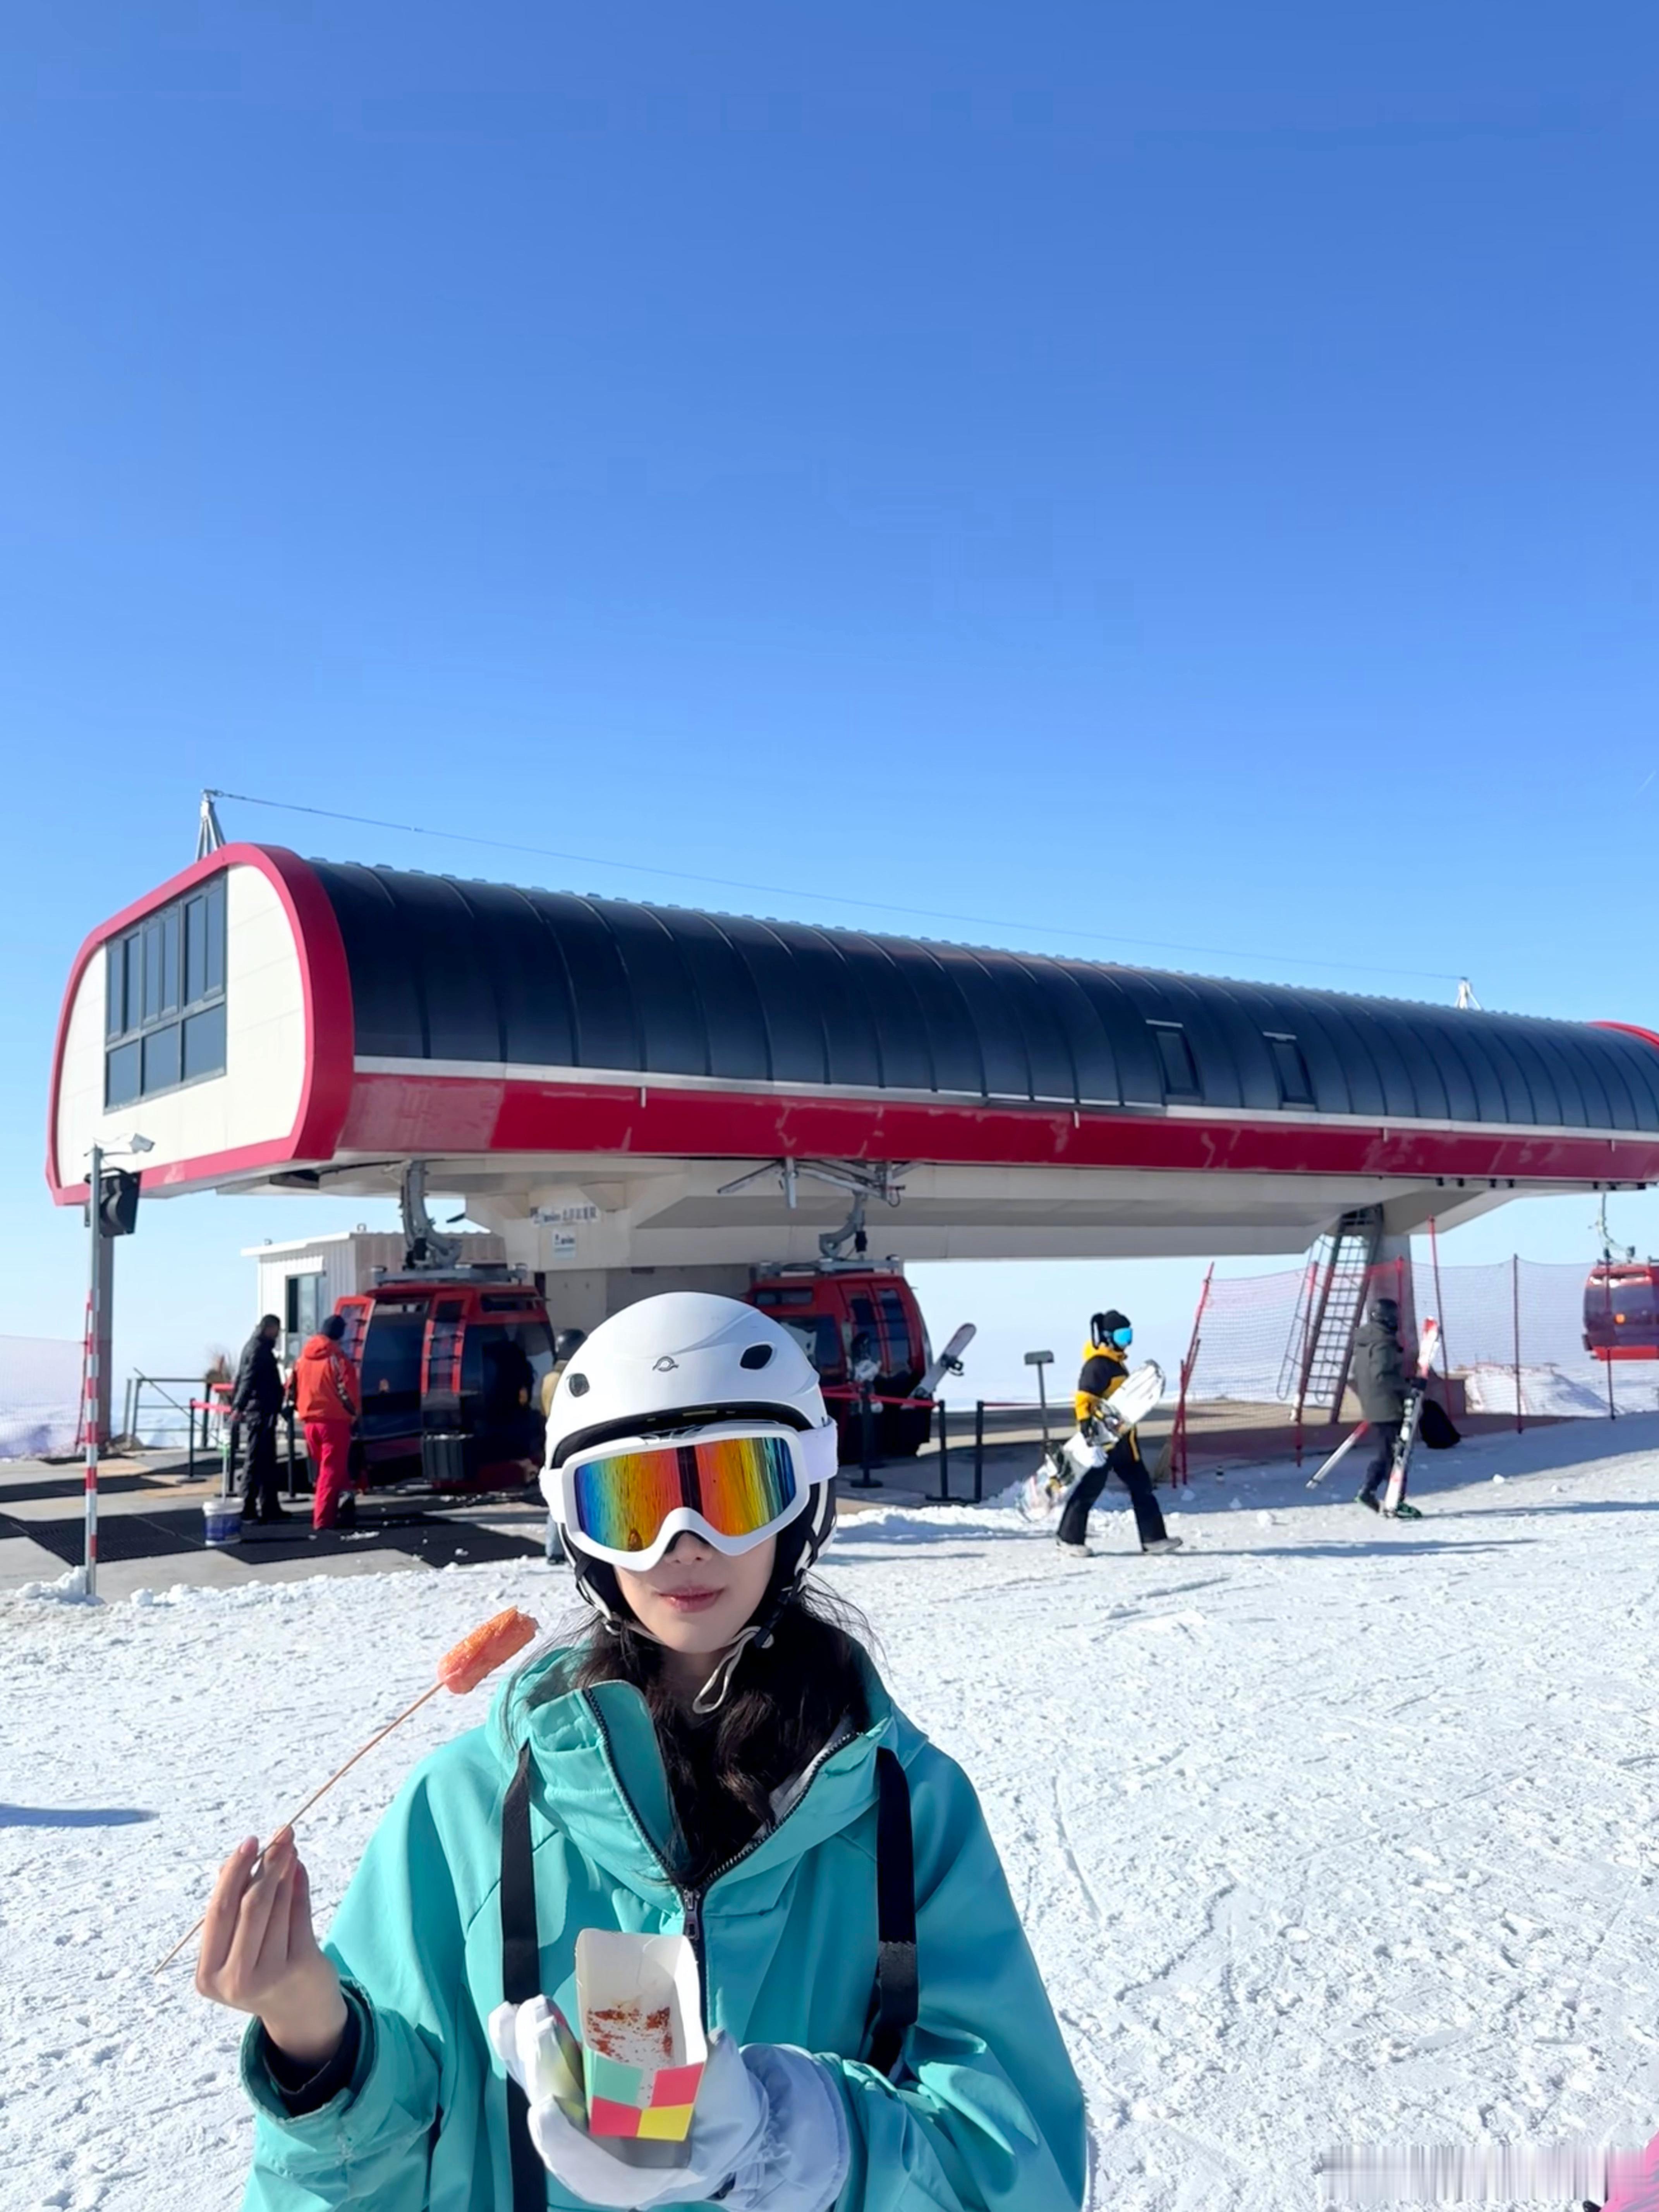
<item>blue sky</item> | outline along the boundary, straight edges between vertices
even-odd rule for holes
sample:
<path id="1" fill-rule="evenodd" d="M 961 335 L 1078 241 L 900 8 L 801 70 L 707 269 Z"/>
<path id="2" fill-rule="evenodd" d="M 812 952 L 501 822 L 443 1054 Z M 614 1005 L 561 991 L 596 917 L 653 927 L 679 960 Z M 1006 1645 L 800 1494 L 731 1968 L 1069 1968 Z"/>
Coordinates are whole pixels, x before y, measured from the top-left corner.
<path id="1" fill-rule="evenodd" d="M 1443 999 L 1465 972 L 1489 1006 L 1655 1019 L 1646 896 L 1656 812 L 1659 541 L 1650 219 L 1659 188 L 1659 20 L 1647 8 L 987 5 L 639 7 L 155 6 L 11 10 L 1 85 L 0 702 L 9 754 L 0 1214 L 9 1254 L 0 1328 L 60 1335 L 79 1328 L 80 1231 L 46 1204 L 40 1167 L 49 1042 L 67 964 L 85 928 L 189 858 L 204 783 L 597 856 L 574 867 L 228 806 L 227 827 L 322 853 L 904 927 L 893 906 L 984 917 L 937 933 Z M 130 1357 L 175 1359 L 242 1334 L 250 1279 L 237 1248 L 318 1216 L 206 1199 L 154 1208 L 123 1262 Z M 1569 1200 L 1464 1231 L 1469 1252 L 1587 1253 L 1586 1207 Z M 1070 1344 L 1075 1277 L 941 1289 L 941 1322 L 970 1296 L 1035 1309 Z M 782 886 L 788 896 L 708 893 L 673 871 Z M 1626 1207 L 1626 1237 L 1659 1245 L 1659 1203 Z"/>

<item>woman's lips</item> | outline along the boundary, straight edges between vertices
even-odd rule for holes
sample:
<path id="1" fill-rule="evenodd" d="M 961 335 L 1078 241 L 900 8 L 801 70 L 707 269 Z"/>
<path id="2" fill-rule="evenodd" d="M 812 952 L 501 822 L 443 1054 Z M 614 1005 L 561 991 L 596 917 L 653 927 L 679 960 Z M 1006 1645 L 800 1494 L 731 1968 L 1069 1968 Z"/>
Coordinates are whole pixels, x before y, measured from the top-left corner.
<path id="1" fill-rule="evenodd" d="M 664 1601 L 678 1611 L 689 1613 L 704 1611 L 720 1601 L 724 1593 L 718 1589 L 684 1589 L 661 1592 Z"/>

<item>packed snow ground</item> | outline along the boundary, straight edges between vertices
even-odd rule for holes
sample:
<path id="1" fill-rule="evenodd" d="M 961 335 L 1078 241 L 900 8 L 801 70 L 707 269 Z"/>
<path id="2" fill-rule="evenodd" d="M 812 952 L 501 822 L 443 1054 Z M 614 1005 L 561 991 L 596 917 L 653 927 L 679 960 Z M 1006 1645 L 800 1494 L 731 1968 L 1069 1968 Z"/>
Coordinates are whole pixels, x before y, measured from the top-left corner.
<path id="1" fill-rule="evenodd" d="M 1196 1486 L 1172 1523 L 1190 1547 L 1175 1558 L 1142 1559 L 1121 1510 L 1097 1517 L 1097 1559 L 1069 1563 L 1006 1510 L 889 1512 L 846 1520 L 827 1572 L 871 1617 L 896 1694 L 975 1778 L 1089 2098 L 1096 2205 L 1121 2212 L 1259 2212 L 1318 2202 L 1314 2154 L 1334 2142 L 1593 2138 L 1641 2143 L 1659 2126 L 1659 1846 L 1654 1836 L 1659 1727 L 1650 1683 L 1659 1547 L 1659 1418 L 1480 1441 L 1421 1464 L 1422 1525 L 1382 1526 L 1354 1507 L 1348 1468 L 1330 1499 L 1285 1469 Z M 252 2126 L 233 2075 L 239 2023 L 194 1997 L 187 1959 L 155 1981 L 149 1970 L 198 1911 L 220 1857 L 246 1832 L 265 1832 L 428 1678 L 436 1655 L 506 1601 L 556 1620 L 566 1601 L 557 1571 L 525 1565 L 161 1594 L 94 1609 L 20 1597 L 0 1606 L 6 1696 L 0 1709 L 0 2199 L 8 2211 L 191 2212 L 238 2203 Z M 301 1838 L 324 1917 L 401 1776 L 421 1753 L 482 1710 L 436 1699 L 307 1818 Z"/>

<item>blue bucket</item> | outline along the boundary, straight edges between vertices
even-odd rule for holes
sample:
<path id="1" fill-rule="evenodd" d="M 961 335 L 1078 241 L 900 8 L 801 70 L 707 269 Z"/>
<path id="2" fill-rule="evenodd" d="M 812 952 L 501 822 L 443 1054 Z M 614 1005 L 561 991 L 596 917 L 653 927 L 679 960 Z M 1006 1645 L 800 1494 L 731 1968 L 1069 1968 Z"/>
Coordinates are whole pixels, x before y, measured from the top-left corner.
<path id="1" fill-rule="evenodd" d="M 204 1501 L 205 1544 L 210 1547 L 234 1545 L 241 1539 L 242 1503 L 238 1498 L 214 1497 Z"/>

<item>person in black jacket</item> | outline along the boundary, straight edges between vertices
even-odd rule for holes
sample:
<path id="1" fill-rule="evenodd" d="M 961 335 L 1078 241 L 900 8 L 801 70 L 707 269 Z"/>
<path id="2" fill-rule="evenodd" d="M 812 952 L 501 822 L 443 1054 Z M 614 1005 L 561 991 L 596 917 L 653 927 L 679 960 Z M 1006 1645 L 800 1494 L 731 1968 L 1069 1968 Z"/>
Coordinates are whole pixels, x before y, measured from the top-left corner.
<path id="1" fill-rule="evenodd" d="M 1367 1318 L 1354 1334 L 1349 1379 L 1357 1396 L 1363 1418 L 1370 1425 L 1376 1446 L 1358 1502 L 1374 1511 L 1381 1510 L 1379 1493 L 1387 1480 L 1405 1409 L 1407 1382 L 1404 1354 L 1398 1340 L 1400 1316 L 1397 1301 L 1380 1297 L 1371 1303 Z"/>
<path id="2" fill-rule="evenodd" d="M 1179 1549 L 1182 1540 L 1168 1534 L 1133 1429 L 1112 1443 L 1102 1464 L 1079 1477 L 1068 1495 L 1057 1534 L 1059 1547 L 1072 1557 L 1088 1558 L 1086 1537 L 1088 1516 L 1110 1474 L 1115 1473 L 1128 1490 L 1143 1553 L 1163 1553 Z M 1133 1328 L 1124 1313 L 1113 1310 L 1093 1316 L 1074 1401 L 1079 1429 L 1087 1435 L 1091 1422 L 1128 1375 L 1127 1351 L 1133 1340 Z"/>
<path id="3" fill-rule="evenodd" d="M 282 1326 L 277 1316 L 265 1315 L 240 1354 L 231 1400 L 232 1412 L 240 1421 L 246 1453 L 242 1486 L 243 1522 L 282 1521 L 289 1517 L 279 1501 L 276 1428 L 283 1402 L 284 1388 L 275 1351 Z"/>

